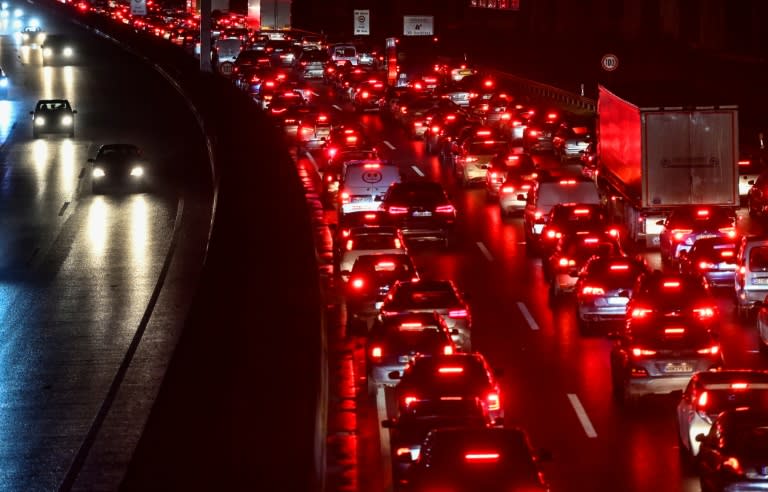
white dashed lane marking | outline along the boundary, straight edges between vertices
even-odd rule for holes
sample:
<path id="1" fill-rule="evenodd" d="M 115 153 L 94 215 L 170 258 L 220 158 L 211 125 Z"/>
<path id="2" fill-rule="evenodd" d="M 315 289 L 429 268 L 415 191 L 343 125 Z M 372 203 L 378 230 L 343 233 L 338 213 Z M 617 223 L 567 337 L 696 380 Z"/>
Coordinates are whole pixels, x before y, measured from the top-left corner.
<path id="1" fill-rule="evenodd" d="M 416 174 L 421 177 L 423 177 L 425 176 L 424 172 L 417 166 L 415 165 L 411 166 L 411 167 Z"/>
<path id="2" fill-rule="evenodd" d="M 576 394 L 569 393 L 567 396 L 586 434 L 590 438 L 596 438 L 597 434 L 584 408 Z"/>
<path id="3" fill-rule="evenodd" d="M 531 329 L 531 330 L 538 331 L 539 327 L 535 320 L 523 302 L 517 302 L 517 306 L 528 323 Z"/>

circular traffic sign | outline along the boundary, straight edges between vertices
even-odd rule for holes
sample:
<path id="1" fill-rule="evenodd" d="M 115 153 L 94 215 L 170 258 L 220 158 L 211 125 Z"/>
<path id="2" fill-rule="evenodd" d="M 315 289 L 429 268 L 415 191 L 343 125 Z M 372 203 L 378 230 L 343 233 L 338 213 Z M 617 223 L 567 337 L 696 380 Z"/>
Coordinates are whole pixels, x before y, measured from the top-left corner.
<path id="1" fill-rule="evenodd" d="M 364 16 L 358 16 L 358 22 L 362 24 L 366 22 L 366 17 Z"/>
<path id="2" fill-rule="evenodd" d="M 222 62 L 219 66 L 219 70 L 222 75 L 227 76 L 228 76 L 232 74 L 234 65 L 230 62 Z"/>
<path id="3" fill-rule="evenodd" d="M 604 71 L 613 71 L 617 69 L 619 65 L 619 61 L 618 57 L 614 54 L 609 53 L 604 55 L 601 60 L 601 65 Z"/>

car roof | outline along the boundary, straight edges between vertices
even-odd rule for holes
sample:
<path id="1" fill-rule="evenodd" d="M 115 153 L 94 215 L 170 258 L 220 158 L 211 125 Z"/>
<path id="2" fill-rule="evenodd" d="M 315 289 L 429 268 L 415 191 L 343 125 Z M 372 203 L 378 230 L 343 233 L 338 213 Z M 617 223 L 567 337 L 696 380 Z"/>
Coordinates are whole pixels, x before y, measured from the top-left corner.
<path id="1" fill-rule="evenodd" d="M 728 383 L 737 380 L 747 382 L 753 382 L 768 383 L 768 371 L 748 369 L 727 369 L 716 371 L 702 371 L 697 373 L 693 376 L 698 384 L 702 385 L 722 383 Z"/>

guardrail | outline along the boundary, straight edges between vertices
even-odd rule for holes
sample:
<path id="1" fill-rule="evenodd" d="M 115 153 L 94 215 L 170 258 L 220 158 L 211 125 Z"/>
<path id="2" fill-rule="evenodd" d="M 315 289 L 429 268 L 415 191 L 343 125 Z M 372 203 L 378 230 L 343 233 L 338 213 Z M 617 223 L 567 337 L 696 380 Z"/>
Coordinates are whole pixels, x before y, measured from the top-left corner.
<path id="1" fill-rule="evenodd" d="M 597 109 L 595 100 L 549 85 L 523 78 L 510 73 L 494 69 L 486 69 L 487 72 L 500 80 L 503 80 L 519 93 L 528 96 L 531 100 L 553 102 L 572 110 L 579 112 L 590 113 L 595 113 Z"/>

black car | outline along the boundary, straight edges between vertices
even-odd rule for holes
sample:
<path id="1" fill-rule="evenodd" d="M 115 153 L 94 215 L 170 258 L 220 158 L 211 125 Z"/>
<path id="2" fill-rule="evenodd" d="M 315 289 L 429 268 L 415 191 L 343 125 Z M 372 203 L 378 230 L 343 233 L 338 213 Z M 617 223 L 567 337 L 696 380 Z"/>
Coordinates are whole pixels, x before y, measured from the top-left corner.
<path id="1" fill-rule="evenodd" d="M 768 490 L 768 410 L 743 407 L 725 411 L 719 415 L 707 435 L 700 434 L 695 437 L 700 442 L 699 461 L 699 472 L 702 492 L 736 491 Z"/>
<path id="2" fill-rule="evenodd" d="M 384 196 L 380 209 L 387 212 L 393 224 L 399 227 L 407 241 L 441 241 L 447 248 L 452 241 L 456 215 L 456 210 L 450 201 L 445 191 L 440 183 L 425 180 L 394 183 L 392 184 Z"/>
<path id="3" fill-rule="evenodd" d="M 38 100 L 34 110 L 29 112 L 32 115 L 33 137 L 38 138 L 40 134 L 47 133 L 66 133 L 70 138 L 74 138 L 74 116 L 78 111 L 73 110 L 68 100 L 64 99 L 49 99 L 45 100 Z"/>
<path id="4" fill-rule="evenodd" d="M 68 65 L 74 62 L 76 55 L 75 45 L 70 37 L 59 34 L 51 34 L 46 37 L 42 45 L 43 65 L 59 64 Z"/>
<path id="5" fill-rule="evenodd" d="M 140 191 L 145 189 L 147 176 L 146 161 L 138 147 L 132 144 L 107 144 L 100 147 L 95 158 L 87 159 L 93 164 L 92 177 L 92 187 L 93 193 L 100 193 L 110 189 L 120 191 Z"/>

